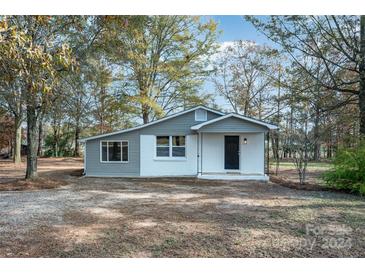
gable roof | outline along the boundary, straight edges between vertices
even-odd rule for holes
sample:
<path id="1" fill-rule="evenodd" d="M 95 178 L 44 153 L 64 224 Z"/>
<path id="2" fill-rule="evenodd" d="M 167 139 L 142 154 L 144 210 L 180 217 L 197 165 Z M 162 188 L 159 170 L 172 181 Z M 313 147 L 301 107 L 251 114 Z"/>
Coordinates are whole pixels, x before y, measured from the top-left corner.
<path id="1" fill-rule="evenodd" d="M 269 129 L 270 130 L 278 129 L 278 126 L 255 119 L 251 118 L 241 115 L 234 113 L 230 113 L 220 117 L 195 125 L 191 127 L 191 130 L 198 130 L 203 127 L 207 125 L 212 124 L 219 121 L 232 117 L 233 117 L 246 121 L 259 125 L 263 126 Z"/>
<path id="2" fill-rule="evenodd" d="M 112 132 L 110 133 L 97 135 L 84 138 L 83 138 L 78 141 L 83 142 L 95 139 L 109 136 L 128 132 L 140 129 L 159 123 L 176 117 L 190 112 L 198 109 L 202 109 L 221 115 L 225 115 L 224 113 L 207 107 L 202 105 L 200 105 L 183 111 L 172 114 L 160 119 L 141 125 L 134 127 L 121 130 Z"/>

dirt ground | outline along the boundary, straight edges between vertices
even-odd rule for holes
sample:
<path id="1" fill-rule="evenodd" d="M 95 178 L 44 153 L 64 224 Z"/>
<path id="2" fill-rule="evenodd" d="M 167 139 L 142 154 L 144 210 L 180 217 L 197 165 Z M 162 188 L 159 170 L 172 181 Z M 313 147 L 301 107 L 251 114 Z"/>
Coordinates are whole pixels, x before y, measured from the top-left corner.
<path id="1" fill-rule="evenodd" d="M 322 179 L 321 180 L 321 176 L 323 173 L 323 169 L 309 168 L 306 173 L 306 183 L 309 184 L 315 184 L 324 185 L 324 183 Z M 295 169 L 291 168 L 283 167 L 279 169 L 278 176 L 294 182 L 299 183 L 299 178 L 298 173 Z M 274 171 L 272 171 L 272 174 L 274 174 Z"/>
<path id="2" fill-rule="evenodd" d="M 82 178 L 71 175 L 83 165 L 79 159 L 40 159 L 40 175 L 45 178 L 65 181 L 70 184 L 54 189 L 23 191 L 0 191 L 0 257 L 363 257 L 365 253 L 365 199 L 349 194 L 314 191 L 294 190 L 271 183 L 253 182 L 239 182 L 199 181 L 187 178 L 159 179 Z M 10 162 L 2 161 L 0 165 L 0 182 L 8 182 L 24 175 L 24 166 L 15 168 Z"/>

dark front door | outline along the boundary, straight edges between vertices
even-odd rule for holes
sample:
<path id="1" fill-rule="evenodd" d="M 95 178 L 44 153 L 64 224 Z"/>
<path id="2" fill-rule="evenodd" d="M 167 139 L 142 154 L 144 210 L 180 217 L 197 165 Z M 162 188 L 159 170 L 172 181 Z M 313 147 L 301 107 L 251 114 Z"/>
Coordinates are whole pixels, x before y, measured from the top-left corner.
<path id="1" fill-rule="evenodd" d="M 239 136 L 225 136 L 225 169 L 239 169 Z"/>

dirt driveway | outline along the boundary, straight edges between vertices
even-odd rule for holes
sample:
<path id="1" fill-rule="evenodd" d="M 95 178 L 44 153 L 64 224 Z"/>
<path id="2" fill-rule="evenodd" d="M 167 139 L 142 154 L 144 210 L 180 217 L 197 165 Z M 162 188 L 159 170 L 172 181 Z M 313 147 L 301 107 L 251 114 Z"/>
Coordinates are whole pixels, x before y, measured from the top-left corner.
<path id="1" fill-rule="evenodd" d="M 219 182 L 176 179 L 166 180 L 155 179 L 150 181 L 126 179 L 79 178 L 70 175 L 71 171 L 81 167 L 81 162 L 76 159 L 40 159 L 41 175 L 65 180 L 71 183 L 66 186 L 52 190 L 0 192 L 0 257 L 7 257 L 342 257 L 346 256 L 361 257 L 365 254 L 365 199 L 353 195 L 325 192 L 293 190 L 270 183 L 266 184 L 258 182 Z M 14 169 L 11 164 L 2 162 L 0 166 L 0 179 L 8 181 L 14 176 L 22 176 L 22 168 Z"/>

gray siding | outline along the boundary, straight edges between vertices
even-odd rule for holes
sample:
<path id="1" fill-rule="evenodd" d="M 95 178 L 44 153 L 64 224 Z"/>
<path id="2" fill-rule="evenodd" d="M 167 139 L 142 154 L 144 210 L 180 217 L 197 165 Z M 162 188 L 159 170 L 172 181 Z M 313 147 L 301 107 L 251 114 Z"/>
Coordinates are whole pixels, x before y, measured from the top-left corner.
<path id="1" fill-rule="evenodd" d="M 241 119 L 235 117 L 231 117 L 215 122 L 215 123 L 204 126 L 198 131 L 203 132 L 219 132 L 224 133 L 224 132 L 228 133 L 243 132 L 266 132 L 267 128 L 263 126 L 258 125 L 248 121 L 245 121 Z"/>
<path id="2" fill-rule="evenodd" d="M 132 131 L 99 138 L 87 141 L 85 146 L 86 154 L 86 176 L 140 176 L 140 135 L 183 135 L 196 134 L 196 132 L 192 132 L 189 127 L 203 122 L 195 122 L 195 110 L 187 113 L 153 125 L 140 129 Z M 129 140 L 129 163 L 100 163 L 100 142 L 106 140 Z M 215 119 L 221 115 L 208 111 L 207 116 L 207 120 Z"/>
<path id="3" fill-rule="evenodd" d="M 183 135 L 196 134 L 192 131 L 190 129 L 191 126 L 204 122 L 199 122 L 195 121 L 195 110 L 187 113 L 165 121 L 140 129 L 140 134 L 143 135 Z M 207 116 L 207 120 L 214 119 L 220 117 L 221 115 L 208 111 Z"/>
<path id="4" fill-rule="evenodd" d="M 140 172 L 140 147 L 139 134 L 138 129 L 137 131 L 133 131 L 96 139 L 87 141 L 85 146 L 86 152 L 86 175 L 89 176 L 139 176 Z M 107 140 L 129 140 L 129 159 L 128 163 L 100 163 L 100 142 Z"/>

